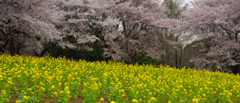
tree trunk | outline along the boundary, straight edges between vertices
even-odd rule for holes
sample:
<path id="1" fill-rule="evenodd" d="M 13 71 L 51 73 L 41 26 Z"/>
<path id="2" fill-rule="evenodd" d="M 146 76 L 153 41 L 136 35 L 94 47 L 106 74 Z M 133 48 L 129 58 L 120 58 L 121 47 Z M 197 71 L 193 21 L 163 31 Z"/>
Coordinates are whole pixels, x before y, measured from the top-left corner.
<path id="1" fill-rule="evenodd" d="M 16 50 L 16 54 L 19 54 L 20 52 L 21 46 L 21 44 L 22 43 L 18 42 Z"/>
<path id="2" fill-rule="evenodd" d="M 234 66 L 230 66 L 230 70 L 231 69 L 233 74 L 237 74 L 239 71 L 239 69 L 240 65 L 236 65 Z"/>
<path id="3" fill-rule="evenodd" d="M 53 44 L 43 49 L 40 54 L 35 54 L 35 55 L 40 57 L 44 56 L 44 54 L 52 48 L 56 46 L 56 44 Z"/>
<path id="4" fill-rule="evenodd" d="M 130 64 L 134 64 L 136 61 L 136 53 L 135 53 L 129 58 L 131 59 L 127 62 Z"/>
<path id="5" fill-rule="evenodd" d="M 178 68 L 179 68 L 178 65 L 178 52 L 179 51 L 175 50 L 175 67 Z"/>
<path id="6" fill-rule="evenodd" d="M 109 61 L 113 58 L 110 57 L 106 57 L 104 58 L 107 63 Z"/>
<path id="7" fill-rule="evenodd" d="M 9 40 L 5 40 L 7 41 L 1 46 L 3 47 L 0 47 L 0 53 L 4 53 L 5 50 L 3 49 L 7 49 L 6 48 L 8 44 Z"/>
<path id="8" fill-rule="evenodd" d="M 79 57 L 80 59 L 84 59 L 84 50 L 81 50 L 80 53 Z"/>
<path id="9" fill-rule="evenodd" d="M 182 62 L 183 57 L 182 59 L 183 52 L 182 45 L 181 46 L 180 53 L 179 63 L 179 67 L 180 69 L 182 67 L 182 63 L 181 65 Z"/>
<path id="10" fill-rule="evenodd" d="M 65 57 L 67 60 L 69 52 L 69 48 L 66 48 L 65 51 Z"/>
<path id="11" fill-rule="evenodd" d="M 58 45 L 57 47 L 56 45 L 56 43 L 53 47 L 48 50 L 48 54 L 49 52 L 50 56 L 55 57 L 55 56 L 57 53 L 59 49 Z"/>
<path id="12" fill-rule="evenodd" d="M 15 55 L 14 40 L 14 39 L 11 35 L 10 37 L 9 47 L 10 55 L 14 56 L 12 55 Z"/>
<path id="13" fill-rule="evenodd" d="M 78 57 L 76 58 L 83 59 L 83 55 L 84 51 L 82 50 L 80 50 L 80 54 L 77 50 L 72 49 L 73 52 L 77 54 Z"/>

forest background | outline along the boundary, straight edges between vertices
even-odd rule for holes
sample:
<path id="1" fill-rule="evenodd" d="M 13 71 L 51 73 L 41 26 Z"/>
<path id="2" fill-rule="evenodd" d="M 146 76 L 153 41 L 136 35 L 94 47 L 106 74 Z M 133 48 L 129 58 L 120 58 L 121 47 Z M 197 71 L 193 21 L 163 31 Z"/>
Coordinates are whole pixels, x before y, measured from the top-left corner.
<path id="1" fill-rule="evenodd" d="M 123 61 L 128 64 L 132 64 L 136 63 L 141 64 L 169 65 L 176 68 L 189 67 L 199 69 L 205 68 L 210 70 L 234 73 L 239 73 L 240 63 L 239 59 L 240 45 L 239 39 L 240 27 L 240 0 L 197 0 L 187 3 L 181 0 L 90 0 L 0 0 L 0 52 L 12 55 L 21 55 L 44 56 L 49 55 L 53 57 L 63 56 L 68 59 L 73 60 L 84 59 L 88 61 Z"/>

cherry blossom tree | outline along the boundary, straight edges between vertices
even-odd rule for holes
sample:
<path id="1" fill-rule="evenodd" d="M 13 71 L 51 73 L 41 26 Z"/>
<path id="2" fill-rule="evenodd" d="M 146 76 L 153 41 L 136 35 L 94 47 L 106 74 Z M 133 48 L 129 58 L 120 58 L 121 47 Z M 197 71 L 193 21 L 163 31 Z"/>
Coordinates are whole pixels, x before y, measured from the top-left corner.
<path id="1" fill-rule="evenodd" d="M 93 42 L 98 39 L 93 35 L 85 31 L 89 30 L 88 26 L 90 22 L 88 17 L 94 17 L 99 11 L 104 10 L 108 6 L 103 3 L 107 4 L 105 0 L 100 1 L 94 0 L 78 0 L 80 1 L 72 0 L 20 0 L 22 1 L 14 0 L 9 1 L 7 0 L 1 0 L 0 3 L 1 8 L 0 15 L 0 33 L 1 37 L 0 46 L 0 52 L 9 51 L 12 56 L 16 53 L 19 54 L 19 50 L 23 53 L 27 51 L 33 51 L 35 55 L 39 56 L 43 56 L 50 49 L 56 46 L 63 48 L 78 49 L 92 49 L 85 45 L 86 43 Z"/>
<path id="2" fill-rule="evenodd" d="M 186 10 L 183 14 L 186 19 L 181 26 L 181 30 L 188 31 L 189 35 L 185 37 L 193 37 L 198 39 L 196 40 L 202 40 L 204 41 L 199 43 L 205 47 L 201 50 L 203 54 L 196 57 L 191 60 L 195 65 L 195 67 L 200 68 L 204 68 L 217 70 L 231 72 L 235 72 L 239 67 L 239 60 L 240 44 L 239 40 L 240 28 L 240 0 L 195 0 L 192 4 L 193 7 Z"/>
<path id="3" fill-rule="evenodd" d="M 68 49 L 74 50 L 79 55 L 78 51 L 86 50 L 90 50 L 93 48 L 88 47 L 87 43 L 92 43 L 96 41 L 101 39 L 96 32 L 97 32 L 96 28 L 104 27 L 108 27 L 108 29 L 105 29 L 104 35 L 105 39 L 108 36 L 113 36 L 116 34 L 112 33 L 113 34 L 109 33 L 110 28 L 115 25 L 118 25 L 120 22 L 116 19 L 111 17 L 110 5 L 111 5 L 112 0 L 77 0 L 79 1 L 73 0 L 65 0 L 62 4 L 61 6 L 60 4 L 61 11 L 60 11 L 63 17 L 61 20 L 61 24 L 57 26 L 59 26 L 59 30 L 61 31 L 62 35 L 62 41 L 65 41 L 60 43 L 60 46 L 65 48 Z"/>
<path id="4" fill-rule="evenodd" d="M 172 45 L 163 41 L 161 42 L 161 46 L 162 50 L 164 50 L 166 55 L 163 55 L 162 58 L 161 63 L 165 65 L 166 64 L 172 66 L 172 67 L 181 68 L 182 64 L 183 54 L 183 44 L 181 40 L 182 33 L 176 32 L 175 33 L 173 29 L 170 33 L 170 35 L 165 35 L 165 37 L 166 39 L 171 41 L 172 43 L 174 40 L 176 45 Z M 164 0 L 163 2 L 167 9 L 166 14 L 168 18 L 176 19 L 177 20 L 181 21 L 182 19 L 181 13 L 188 7 L 188 4 L 184 4 L 184 1 L 178 0 Z"/>
<path id="5" fill-rule="evenodd" d="M 160 59 L 164 52 L 164 51 L 159 50 L 159 38 L 159 34 L 163 34 L 169 30 L 176 22 L 167 18 L 165 14 L 166 9 L 159 0 L 99 0 L 87 0 L 83 1 L 75 2 L 71 4 L 74 9 L 68 9 L 68 11 L 65 11 L 69 18 L 64 25 L 65 25 L 66 29 L 62 31 L 68 32 L 67 35 L 71 35 L 76 38 L 74 33 L 85 35 L 87 35 L 94 38 L 91 40 L 101 40 L 104 50 L 104 55 L 106 60 L 115 59 L 119 60 L 123 58 L 130 63 L 133 63 L 137 60 L 134 60 L 136 55 L 139 51 L 143 50 L 150 56 L 154 58 Z M 75 28 L 71 31 L 69 31 L 69 28 Z M 79 42 L 88 41 L 84 40 L 79 40 Z M 69 11 L 70 12 L 72 16 L 68 15 Z M 77 33 L 76 30 L 80 32 Z"/>
<path id="6" fill-rule="evenodd" d="M 132 63 L 136 62 L 136 54 L 142 50 L 146 53 L 151 57 L 154 58 L 161 59 L 161 55 L 164 55 L 164 51 L 160 50 L 159 45 L 159 40 L 165 38 L 159 38 L 159 34 L 166 34 L 169 30 L 171 28 L 177 23 L 177 21 L 167 18 L 166 14 L 165 13 L 166 9 L 164 5 L 162 4 L 160 0 L 115 0 L 114 4 L 112 5 L 111 10 L 114 11 L 114 16 L 115 16 L 121 21 L 121 25 L 117 25 L 123 30 L 120 30 L 120 35 L 119 32 L 114 34 L 118 34 L 118 38 L 111 40 L 109 40 L 105 43 L 109 45 L 109 47 L 104 49 L 105 51 L 104 55 L 108 57 L 109 56 L 114 58 L 115 59 L 123 58 L 129 62 L 127 63 Z"/>
<path id="7" fill-rule="evenodd" d="M 0 36 L 1 34 L 0 41 L 0 52 L 9 51 L 11 55 L 18 53 L 20 48 L 24 45 L 26 50 L 31 50 L 40 53 L 43 48 L 42 42 L 43 43 L 53 42 L 61 39 L 59 34 L 60 34 L 55 28 L 55 24 L 57 24 L 59 19 L 59 15 L 55 12 L 57 9 L 56 4 L 59 3 L 54 0 L 0 0 Z"/>
<path id="8" fill-rule="evenodd" d="M 55 0 L 19 0 L 21 1 L 13 0 L 9 1 L 5 0 L 1 0 L 0 3 L 0 40 L 1 38 L 0 47 L 1 52 L 10 51 L 11 56 L 18 52 L 20 48 L 25 48 L 23 50 L 34 51 L 36 55 L 41 56 L 47 52 L 50 49 L 56 46 L 63 48 L 76 49 L 74 50 L 85 49 L 92 50 L 85 44 L 91 43 L 97 40 L 101 41 L 104 48 L 104 56 L 107 58 L 119 59 L 124 58 L 130 63 L 135 63 L 136 54 L 140 51 L 147 53 L 150 57 L 160 59 L 164 52 L 159 49 L 159 40 L 161 39 L 168 42 L 159 36 L 159 34 L 165 34 L 171 30 L 169 29 L 177 25 L 177 21 L 167 18 L 165 13 L 166 11 L 165 7 L 160 0 Z"/>

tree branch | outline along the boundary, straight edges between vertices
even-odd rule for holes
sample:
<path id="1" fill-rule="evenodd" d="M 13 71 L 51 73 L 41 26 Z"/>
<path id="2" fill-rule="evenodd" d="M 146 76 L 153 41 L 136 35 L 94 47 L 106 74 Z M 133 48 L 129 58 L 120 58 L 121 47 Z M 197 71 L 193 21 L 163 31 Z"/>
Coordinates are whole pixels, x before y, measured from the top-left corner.
<path id="1" fill-rule="evenodd" d="M 131 30 L 129 31 L 128 35 L 131 35 L 132 32 L 137 25 L 139 23 L 135 23 Z"/>
<path id="2" fill-rule="evenodd" d="M 223 27 L 224 26 L 219 25 L 219 27 L 225 31 L 227 32 L 225 33 L 227 33 L 229 38 L 232 40 L 234 39 L 231 37 L 231 33 L 236 34 L 234 32 L 228 29 Z"/>

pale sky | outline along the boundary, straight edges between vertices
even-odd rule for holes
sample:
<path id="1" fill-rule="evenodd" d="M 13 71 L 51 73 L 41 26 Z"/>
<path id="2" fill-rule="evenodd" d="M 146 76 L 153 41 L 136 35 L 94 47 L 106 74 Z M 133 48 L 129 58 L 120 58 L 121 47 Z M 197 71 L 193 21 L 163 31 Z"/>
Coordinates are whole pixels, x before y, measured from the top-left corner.
<path id="1" fill-rule="evenodd" d="M 192 0 L 184 0 L 185 5 L 187 3 L 191 3 L 189 2 L 194 0 Z M 188 6 L 190 6 L 189 4 Z"/>
<path id="2" fill-rule="evenodd" d="M 185 0 L 185 3 L 191 3 L 189 2 L 193 0 Z"/>

